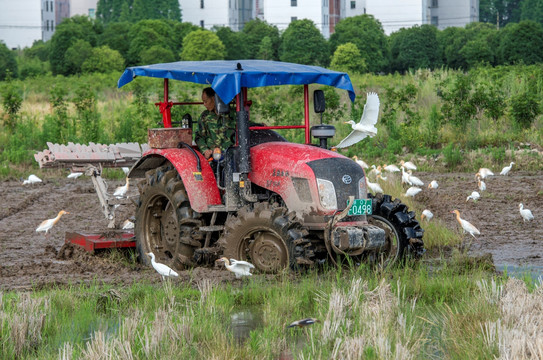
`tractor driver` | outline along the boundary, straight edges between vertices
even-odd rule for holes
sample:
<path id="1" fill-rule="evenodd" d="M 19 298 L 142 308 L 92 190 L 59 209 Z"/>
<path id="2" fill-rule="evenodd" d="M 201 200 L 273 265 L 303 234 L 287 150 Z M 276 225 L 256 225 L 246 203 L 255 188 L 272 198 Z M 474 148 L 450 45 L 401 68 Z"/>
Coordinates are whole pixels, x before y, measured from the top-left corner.
<path id="1" fill-rule="evenodd" d="M 232 117 L 231 114 L 218 114 L 215 105 L 215 92 L 211 87 L 203 88 L 202 95 L 202 100 L 206 109 L 202 113 L 198 121 L 198 128 L 195 134 L 195 141 L 205 158 L 208 159 L 212 156 L 215 148 L 226 149 L 233 145 L 235 140 L 235 117 Z"/>

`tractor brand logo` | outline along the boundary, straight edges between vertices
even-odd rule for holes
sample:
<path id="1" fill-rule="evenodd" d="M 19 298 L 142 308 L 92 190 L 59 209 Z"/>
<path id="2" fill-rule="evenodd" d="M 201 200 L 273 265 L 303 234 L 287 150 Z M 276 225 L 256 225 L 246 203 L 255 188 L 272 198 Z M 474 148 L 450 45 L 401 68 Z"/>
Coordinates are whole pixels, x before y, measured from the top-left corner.
<path id="1" fill-rule="evenodd" d="M 284 176 L 288 177 L 289 175 L 289 174 L 288 170 L 277 169 L 273 169 L 272 176 L 277 177 L 284 177 Z"/>
<path id="2" fill-rule="evenodd" d="M 352 179 L 350 175 L 343 175 L 342 180 L 344 183 L 345 184 L 349 185 L 352 181 Z"/>

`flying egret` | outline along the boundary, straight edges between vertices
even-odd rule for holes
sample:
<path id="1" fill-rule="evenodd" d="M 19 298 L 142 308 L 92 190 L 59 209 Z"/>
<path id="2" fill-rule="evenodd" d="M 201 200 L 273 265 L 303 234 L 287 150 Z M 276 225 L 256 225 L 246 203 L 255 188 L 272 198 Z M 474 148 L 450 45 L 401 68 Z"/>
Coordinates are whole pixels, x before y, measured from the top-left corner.
<path id="1" fill-rule="evenodd" d="M 63 210 L 61 210 L 55 218 L 45 220 L 36 228 L 36 232 L 45 232 L 47 239 L 48 233 L 48 232 L 60 219 L 64 214 L 68 214 L 70 213 Z"/>
<path id="2" fill-rule="evenodd" d="M 489 176 L 493 176 L 494 174 L 490 169 L 486 168 L 480 168 L 478 172 L 475 175 L 476 177 L 479 176 L 483 179 Z"/>
<path id="3" fill-rule="evenodd" d="M 486 189 L 486 185 L 484 181 L 479 177 L 477 177 L 478 187 L 480 191 L 485 191 Z"/>
<path id="4" fill-rule="evenodd" d="M 504 167 L 500 173 L 500 175 L 504 175 L 504 176 L 508 174 L 511 171 L 512 167 L 515 163 L 513 162 L 511 162 L 509 166 Z"/>
<path id="5" fill-rule="evenodd" d="M 524 222 L 529 221 L 534 219 L 534 217 L 530 209 L 524 209 L 524 207 L 522 203 L 520 203 L 519 206 L 519 210 Z"/>
<path id="6" fill-rule="evenodd" d="M 354 157 L 353 155 L 353 161 L 354 159 L 356 163 L 364 169 L 368 169 L 370 167 L 367 164 L 367 163 L 360 159 L 355 155 Z"/>
<path id="7" fill-rule="evenodd" d="M 128 219 L 126 219 L 123 224 L 122 229 L 126 230 L 127 229 L 134 229 L 134 223 Z"/>
<path id="8" fill-rule="evenodd" d="M 402 165 L 401 169 L 402 173 L 402 184 L 407 183 L 405 184 L 412 185 L 413 185 L 409 179 L 409 173 L 405 172 L 405 169 Z"/>
<path id="9" fill-rule="evenodd" d="M 29 184 L 33 184 L 42 182 L 42 180 L 40 178 L 33 174 L 29 175 L 28 179 L 27 179 L 23 181 L 23 185 Z"/>
<path id="10" fill-rule="evenodd" d="M 429 189 L 437 189 L 439 185 L 438 184 L 436 180 L 432 180 L 430 184 L 428 186 Z"/>
<path id="11" fill-rule="evenodd" d="M 417 170 L 417 167 L 413 163 L 409 161 L 405 162 L 406 161 L 402 160 L 400 161 L 400 165 L 404 167 L 409 170 L 413 170 L 413 171 Z"/>
<path id="12" fill-rule="evenodd" d="M 474 237 L 475 239 L 475 235 L 480 235 L 480 231 L 477 228 L 467 221 L 461 218 L 458 210 L 454 210 L 450 212 L 456 214 L 456 219 L 462 227 L 464 231 L 464 232 L 468 233 Z"/>
<path id="13" fill-rule="evenodd" d="M 377 131 L 376 124 L 378 119 L 380 102 L 377 94 L 372 92 L 367 94 L 367 99 L 361 119 L 358 124 L 351 120 L 347 121 L 346 123 L 352 126 L 353 131 L 336 146 L 338 148 L 345 148 L 353 145 L 362 140 L 368 136 L 372 137 L 376 135 Z"/>
<path id="14" fill-rule="evenodd" d="M 412 185 L 420 186 L 424 186 L 424 182 L 417 177 L 413 175 L 412 174 L 412 170 L 408 170 L 408 174 L 409 174 L 408 178 L 409 180 Z"/>
<path id="15" fill-rule="evenodd" d="M 425 217 L 426 219 L 426 221 L 430 221 L 433 217 L 434 216 L 432 212 L 430 210 L 426 209 L 422 211 L 421 218 L 421 222 Z"/>
<path id="16" fill-rule="evenodd" d="M 124 197 L 128 190 L 129 186 L 129 179 L 127 176 L 126 181 L 126 182 L 124 186 L 117 187 L 113 195 L 114 196 L 119 199 L 123 197 Z"/>
<path id="17" fill-rule="evenodd" d="M 367 177 L 366 178 L 366 183 L 371 192 L 376 193 L 384 193 L 383 189 L 381 187 L 378 183 L 373 183 L 369 181 Z M 380 176 L 380 175 L 381 174 L 377 175 Z"/>
<path id="18" fill-rule="evenodd" d="M 130 168 L 128 167 L 122 167 L 122 169 L 126 176 L 127 174 L 128 176 L 128 172 L 130 171 Z"/>
<path id="19" fill-rule="evenodd" d="M 72 179 L 76 179 L 82 175 L 84 174 L 81 172 L 71 172 L 67 177 L 67 178 Z"/>
<path id="20" fill-rule="evenodd" d="M 400 172 L 400 169 L 395 165 L 385 165 L 387 164 L 383 165 L 383 169 L 387 171 L 392 173 L 393 172 Z"/>
<path id="21" fill-rule="evenodd" d="M 163 281 L 164 281 L 166 276 L 169 277 L 178 277 L 178 273 L 177 273 L 172 269 L 166 265 L 161 263 L 157 263 L 155 260 L 155 255 L 151 252 L 146 254 L 151 257 L 151 263 L 153 267 L 162 277 Z"/>
<path id="22" fill-rule="evenodd" d="M 467 197 L 466 202 L 470 200 L 471 198 L 474 202 L 477 201 L 480 197 L 480 196 L 479 192 L 475 191 L 474 191 Z"/>
<path id="23" fill-rule="evenodd" d="M 254 265 L 246 261 L 239 261 L 234 259 L 230 259 L 230 262 L 226 257 L 222 257 L 215 262 L 223 262 L 227 270 L 232 271 L 235 275 L 237 279 L 243 276 L 252 276 L 250 270 L 254 268 Z"/>
<path id="24" fill-rule="evenodd" d="M 319 322 L 321 321 L 315 318 L 306 318 L 304 319 L 295 321 L 288 325 L 287 328 L 298 327 L 305 327 L 313 324 L 317 322 Z"/>
<path id="25" fill-rule="evenodd" d="M 404 195 L 407 196 L 413 197 L 422 191 L 422 189 L 415 186 L 413 186 L 409 188 Z"/>

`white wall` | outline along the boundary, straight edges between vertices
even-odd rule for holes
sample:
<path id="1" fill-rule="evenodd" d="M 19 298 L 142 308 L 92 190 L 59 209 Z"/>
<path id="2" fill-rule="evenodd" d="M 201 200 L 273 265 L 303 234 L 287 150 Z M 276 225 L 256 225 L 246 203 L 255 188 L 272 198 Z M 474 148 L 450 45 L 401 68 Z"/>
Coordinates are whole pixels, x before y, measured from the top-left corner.
<path id="1" fill-rule="evenodd" d="M 42 39 L 41 22 L 41 1 L 37 0 L 0 0 L 0 41 L 3 41 L 10 49 L 19 47 L 22 48 L 31 46 L 34 41 Z"/>
<path id="2" fill-rule="evenodd" d="M 421 25 L 426 23 L 424 13 L 426 0 L 366 0 L 366 6 L 367 14 L 373 15 L 376 19 L 380 21 L 386 34 L 388 35 L 393 32 L 405 27 L 411 27 L 416 24 Z"/>
<path id="3" fill-rule="evenodd" d="M 71 0 L 70 5 L 70 17 L 77 15 L 82 15 L 91 16 L 91 18 L 95 18 L 95 14 L 97 6 L 97 0 Z M 90 8 L 92 11 L 90 12 Z"/>
<path id="4" fill-rule="evenodd" d="M 297 6 L 291 6 L 291 0 L 264 0 L 264 18 L 268 23 L 276 25 L 280 31 L 287 28 L 290 23 L 292 18 L 295 17 L 299 20 L 305 19 L 309 19 L 313 21 L 318 29 L 328 28 L 327 24 L 324 24 L 324 15 L 328 15 L 328 12 L 323 13 L 323 0 L 297 0 Z"/>
<path id="5" fill-rule="evenodd" d="M 203 8 L 201 8 L 201 0 L 179 0 L 183 22 L 189 22 L 200 27 L 200 22 L 203 21 L 205 29 L 209 29 L 215 26 L 229 26 L 235 29 L 238 25 L 236 19 L 229 20 L 230 16 L 234 16 L 234 12 L 237 4 L 235 0 L 203 0 Z"/>
<path id="6" fill-rule="evenodd" d="M 431 10 L 433 16 L 438 16 L 438 29 L 442 30 L 447 27 L 454 26 L 464 27 L 466 25 L 474 21 L 478 21 L 479 15 L 478 16 L 479 4 L 478 0 L 438 0 L 438 7 Z"/>

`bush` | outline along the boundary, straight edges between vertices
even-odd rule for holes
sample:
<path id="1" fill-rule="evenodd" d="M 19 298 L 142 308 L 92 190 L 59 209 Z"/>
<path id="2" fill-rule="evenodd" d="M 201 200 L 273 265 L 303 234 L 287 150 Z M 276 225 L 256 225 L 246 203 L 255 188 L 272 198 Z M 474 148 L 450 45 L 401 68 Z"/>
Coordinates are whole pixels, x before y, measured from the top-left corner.
<path id="1" fill-rule="evenodd" d="M 22 90 L 12 82 L 8 82 L 3 88 L 1 93 L 2 97 L 2 105 L 7 115 L 5 122 L 7 128 L 11 131 L 13 130 L 16 124 L 17 120 L 17 115 L 22 105 L 23 98 L 22 97 Z"/>
<path id="2" fill-rule="evenodd" d="M 453 143 L 451 143 L 443 149 L 443 151 L 444 159 L 446 163 L 448 168 L 451 169 L 455 168 L 460 164 L 463 162 L 463 156 L 459 149 L 457 149 Z"/>
<path id="3" fill-rule="evenodd" d="M 125 62 L 124 60 L 118 51 L 110 49 L 109 46 L 103 46 L 92 49 L 90 56 L 86 59 L 82 65 L 82 71 L 86 73 L 99 72 L 103 73 L 107 73 L 115 71 L 123 71 Z"/>
<path id="4" fill-rule="evenodd" d="M 537 100 L 537 95 L 532 92 L 524 92 L 512 96 L 510 102 L 510 113 L 513 120 L 517 127 L 523 129 L 530 128 L 535 119 L 541 112 L 539 104 Z"/>

